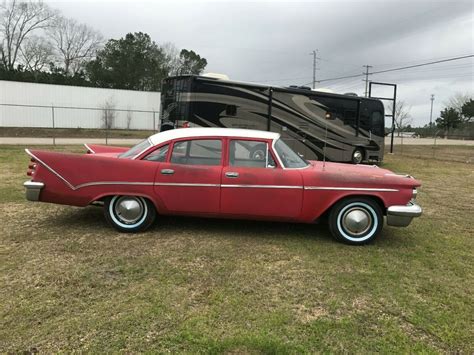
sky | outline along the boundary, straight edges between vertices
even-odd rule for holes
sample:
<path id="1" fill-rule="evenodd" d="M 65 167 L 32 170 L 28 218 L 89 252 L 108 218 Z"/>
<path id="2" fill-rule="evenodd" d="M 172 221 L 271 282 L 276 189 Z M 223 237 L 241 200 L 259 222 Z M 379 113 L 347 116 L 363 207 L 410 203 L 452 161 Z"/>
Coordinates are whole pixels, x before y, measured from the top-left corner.
<path id="1" fill-rule="evenodd" d="M 178 1 L 64 1 L 45 1 L 66 15 L 100 31 L 107 38 L 119 38 L 130 32 L 147 32 L 157 44 L 170 42 L 181 48 L 192 49 L 208 60 L 206 72 L 223 73 L 233 80 L 254 82 L 277 86 L 300 85 L 312 86 L 313 50 L 318 50 L 316 78 L 321 81 L 315 87 L 330 89 L 338 93 L 354 92 L 363 96 L 366 87 L 362 76 L 340 80 L 323 80 L 363 73 L 365 64 L 372 66 L 371 71 L 377 71 L 474 54 L 474 1 L 427 1 L 421 0 L 403 1 L 244 1 Z M 369 75 L 369 80 L 397 84 L 397 96 L 408 108 L 415 127 L 427 124 L 430 118 L 430 97 L 434 93 L 433 121 L 451 97 L 458 93 L 474 95 L 474 61 L 472 57 L 466 59 L 388 73 Z M 389 96 L 387 91 L 375 91 L 376 96 Z"/>

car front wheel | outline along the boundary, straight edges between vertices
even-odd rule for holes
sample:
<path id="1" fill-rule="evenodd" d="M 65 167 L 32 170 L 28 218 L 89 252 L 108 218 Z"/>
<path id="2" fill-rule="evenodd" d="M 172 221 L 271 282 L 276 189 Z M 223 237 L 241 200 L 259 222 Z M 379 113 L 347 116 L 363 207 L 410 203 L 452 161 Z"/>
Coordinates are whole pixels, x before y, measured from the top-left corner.
<path id="1" fill-rule="evenodd" d="M 338 202 L 331 210 L 329 217 L 329 225 L 331 233 L 337 240 L 348 244 L 357 245 L 367 244 L 375 239 L 383 226 L 383 215 L 380 206 L 373 200 L 366 198 L 350 198 Z"/>
<path id="2" fill-rule="evenodd" d="M 104 205 L 104 214 L 107 221 L 116 229 L 121 232 L 138 232 L 143 231 L 152 225 L 156 217 L 156 211 L 154 205 L 148 200 L 139 196 L 114 196 L 106 199 Z"/>

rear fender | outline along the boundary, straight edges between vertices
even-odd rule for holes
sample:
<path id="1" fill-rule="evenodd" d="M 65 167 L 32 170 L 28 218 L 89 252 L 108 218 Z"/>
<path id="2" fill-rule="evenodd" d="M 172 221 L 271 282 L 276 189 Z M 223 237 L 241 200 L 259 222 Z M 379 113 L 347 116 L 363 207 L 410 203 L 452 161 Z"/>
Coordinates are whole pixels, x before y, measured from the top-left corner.
<path id="1" fill-rule="evenodd" d="M 48 151 L 25 150 L 36 162 L 40 166 L 33 177 L 34 181 L 42 182 L 46 185 L 41 192 L 40 201 L 80 206 L 84 206 L 95 200 L 104 194 L 140 194 L 149 198 L 153 201 L 153 188 L 155 172 L 159 165 L 155 162 L 117 158 L 102 156 L 93 156 L 85 154 L 76 154 L 52 152 Z"/>

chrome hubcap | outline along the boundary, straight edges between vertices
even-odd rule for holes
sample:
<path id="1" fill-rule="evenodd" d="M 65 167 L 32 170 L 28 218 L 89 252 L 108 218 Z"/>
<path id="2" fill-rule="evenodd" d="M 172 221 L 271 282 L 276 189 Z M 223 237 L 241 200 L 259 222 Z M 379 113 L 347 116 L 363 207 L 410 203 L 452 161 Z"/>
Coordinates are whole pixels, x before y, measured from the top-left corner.
<path id="1" fill-rule="evenodd" d="M 262 150 L 258 150 L 253 153 L 253 157 L 251 157 L 255 160 L 263 160 L 264 158 L 264 152 Z"/>
<path id="2" fill-rule="evenodd" d="M 127 224 L 132 224 L 139 220 L 143 215 L 144 207 L 142 201 L 134 197 L 126 196 L 119 198 L 114 207 L 116 216 L 123 222 Z"/>
<path id="3" fill-rule="evenodd" d="M 354 152 L 353 157 L 354 162 L 359 163 L 362 161 L 362 153 L 358 150 Z"/>
<path id="4" fill-rule="evenodd" d="M 370 214 L 365 210 L 357 207 L 348 210 L 344 214 L 342 218 L 342 223 L 344 228 L 353 235 L 359 236 L 367 232 L 371 226 L 372 222 L 372 218 Z"/>

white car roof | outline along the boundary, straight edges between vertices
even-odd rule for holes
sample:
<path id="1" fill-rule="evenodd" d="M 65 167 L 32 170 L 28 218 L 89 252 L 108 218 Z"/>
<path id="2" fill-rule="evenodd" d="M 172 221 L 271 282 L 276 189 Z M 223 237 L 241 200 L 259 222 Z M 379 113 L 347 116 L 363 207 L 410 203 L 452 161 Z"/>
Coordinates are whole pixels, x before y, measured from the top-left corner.
<path id="1" fill-rule="evenodd" d="M 248 138 L 253 138 L 270 139 L 274 140 L 280 137 L 279 133 L 264 131 L 230 128 L 216 128 L 182 128 L 169 130 L 155 134 L 149 137 L 149 140 L 154 146 L 167 141 L 180 138 L 188 138 L 206 136 L 241 137 Z"/>

